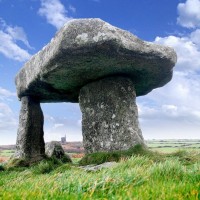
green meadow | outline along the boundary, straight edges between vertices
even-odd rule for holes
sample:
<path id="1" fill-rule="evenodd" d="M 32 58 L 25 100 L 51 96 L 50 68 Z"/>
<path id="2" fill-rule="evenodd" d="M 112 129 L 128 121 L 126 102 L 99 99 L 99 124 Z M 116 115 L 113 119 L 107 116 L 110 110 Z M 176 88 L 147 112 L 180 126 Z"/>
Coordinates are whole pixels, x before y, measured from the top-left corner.
<path id="1" fill-rule="evenodd" d="M 186 139 L 171 139 L 167 140 L 147 140 L 146 142 L 148 146 L 151 150 L 160 152 L 167 153 L 173 152 L 179 150 L 186 150 L 190 151 L 194 150 L 196 151 L 200 151 L 200 140 L 196 139 L 192 140 Z"/>
<path id="2" fill-rule="evenodd" d="M 6 200 L 15 199 L 69 199 L 73 200 L 86 199 L 92 199 L 125 200 L 134 199 L 143 200 L 148 199 L 171 200 L 178 199 L 183 200 L 187 199 L 196 200 L 200 199 L 200 155 L 199 151 L 191 151 L 184 150 L 166 154 L 155 152 L 138 147 L 126 152 L 100 153 L 94 155 L 90 155 L 84 158 L 78 163 L 77 160 L 72 164 L 63 163 L 55 159 L 44 160 L 37 164 L 29 167 L 17 167 L 10 165 L 0 165 L 0 199 Z M 114 167 L 95 171 L 87 171 L 79 167 L 80 163 L 83 165 L 94 163 L 100 164 L 107 161 L 118 161 Z"/>
<path id="3" fill-rule="evenodd" d="M 0 156 L 6 157 L 10 157 L 14 152 L 14 150 L 3 150 L 0 152 Z"/>

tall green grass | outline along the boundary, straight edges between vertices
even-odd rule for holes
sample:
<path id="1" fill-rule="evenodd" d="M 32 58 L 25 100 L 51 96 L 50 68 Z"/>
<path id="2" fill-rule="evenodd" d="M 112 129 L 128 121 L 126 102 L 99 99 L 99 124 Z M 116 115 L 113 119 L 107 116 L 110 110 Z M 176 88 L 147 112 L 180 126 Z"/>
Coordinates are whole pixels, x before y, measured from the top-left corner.
<path id="1" fill-rule="evenodd" d="M 200 199 L 200 158 L 198 154 L 187 163 L 181 158 L 187 158 L 190 153 L 177 152 L 177 154 L 164 156 L 164 154 L 162 159 L 156 160 L 157 153 L 155 157 L 148 154 L 142 155 L 138 154 L 124 159 L 120 159 L 117 165 L 112 168 L 104 169 L 94 172 L 88 172 L 75 165 L 49 162 L 43 161 L 36 165 L 26 169 L 20 172 L 15 170 L 10 171 L 6 170 L 0 172 L 0 199 L 6 200 L 15 199 L 61 199 L 72 200 L 89 199 L 130 200 L 134 199 L 139 200 L 153 199 L 166 200 L 182 199 L 185 200 L 196 200 Z M 51 165 L 51 169 L 47 170 Z M 194 156 L 192 153 L 190 156 Z"/>
<path id="2" fill-rule="evenodd" d="M 127 150 L 116 151 L 110 152 L 99 152 L 85 155 L 79 162 L 80 166 L 81 165 L 100 164 L 106 162 L 117 161 L 117 162 L 121 160 L 122 159 L 126 159 L 134 155 L 144 155 L 148 157 L 150 157 L 156 161 L 159 161 L 163 159 L 163 158 L 160 153 L 151 151 L 145 147 L 141 145 L 135 145 L 135 146 Z"/>

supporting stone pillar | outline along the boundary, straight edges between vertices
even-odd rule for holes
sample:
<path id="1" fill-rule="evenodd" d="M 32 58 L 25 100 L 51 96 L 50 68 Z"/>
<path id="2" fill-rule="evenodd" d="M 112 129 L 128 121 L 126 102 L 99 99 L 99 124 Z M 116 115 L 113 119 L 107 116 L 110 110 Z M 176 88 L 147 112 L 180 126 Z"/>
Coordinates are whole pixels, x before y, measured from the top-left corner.
<path id="1" fill-rule="evenodd" d="M 36 162 L 43 159 L 45 154 L 45 145 L 43 137 L 44 133 L 43 132 L 43 126 L 44 120 L 43 113 L 40 106 L 40 102 L 37 100 L 29 96 L 26 96 L 21 98 L 21 102 L 22 104 L 19 119 L 19 126 L 17 136 L 16 148 L 16 152 L 14 156 L 14 158 L 25 159 L 28 163 Z"/>
<path id="2" fill-rule="evenodd" d="M 82 123 L 83 143 L 86 153 L 90 153 L 102 151 L 125 150 L 137 144 L 144 144 L 143 136 L 139 127 L 137 106 L 135 101 L 136 97 L 134 86 L 132 82 L 129 78 L 125 77 L 108 77 L 86 85 L 80 90 L 79 101 L 80 106 L 82 113 Z"/>

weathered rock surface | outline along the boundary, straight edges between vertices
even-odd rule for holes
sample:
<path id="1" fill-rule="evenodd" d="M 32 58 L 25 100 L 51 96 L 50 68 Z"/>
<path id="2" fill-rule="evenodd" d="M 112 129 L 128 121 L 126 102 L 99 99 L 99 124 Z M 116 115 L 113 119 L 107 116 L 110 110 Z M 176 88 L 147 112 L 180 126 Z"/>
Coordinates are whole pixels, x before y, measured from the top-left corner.
<path id="1" fill-rule="evenodd" d="M 42 102 L 78 102 L 79 90 L 86 84 L 105 77 L 116 75 L 124 75 L 129 77 L 133 81 L 137 96 L 144 95 L 153 89 L 164 85 L 171 80 L 172 74 L 172 69 L 176 61 L 176 55 L 173 49 L 148 42 L 145 42 L 128 32 L 115 27 L 99 19 L 79 19 L 77 20 L 72 20 L 64 25 L 64 27 L 59 31 L 51 42 L 35 55 L 25 65 L 16 77 L 17 92 L 19 97 L 28 96 L 36 96 Z"/>
<path id="2" fill-rule="evenodd" d="M 144 142 L 141 131 L 139 127 L 137 106 L 135 100 L 136 96 L 134 86 L 132 82 L 129 78 L 123 77 L 109 77 L 86 85 L 80 90 L 79 103 L 82 113 L 82 126 L 83 142 L 84 148 L 86 153 L 90 153 L 102 151 L 125 150 L 137 144 L 144 144 Z"/>
<path id="3" fill-rule="evenodd" d="M 54 157 L 61 160 L 65 162 L 72 162 L 72 161 L 69 155 L 65 154 L 65 153 L 60 143 L 61 142 L 53 141 L 52 142 L 46 143 L 45 148 L 45 153 L 49 158 Z"/>
<path id="4" fill-rule="evenodd" d="M 22 102 L 17 140 L 17 150 L 14 157 L 28 159 L 30 162 L 40 160 L 44 157 L 43 122 L 43 115 L 40 106 L 40 102 L 79 102 L 83 116 L 82 124 L 83 128 L 83 141 L 86 153 L 91 153 L 101 151 L 108 151 L 128 149 L 137 144 L 145 145 L 138 122 L 138 118 L 137 107 L 135 101 L 136 96 L 145 95 L 153 89 L 164 85 L 172 79 L 172 70 L 176 62 L 176 54 L 173 49 L 141 40 L 130 33 L 113 26 L 99 19 L 79 19 L 77 20 L 72 20 L 64 25 L 48 45 L 35 55 L 24 66 L 16 76 L 16 84 L 18 96 Z M 60 144 L 54 142 L 47 145 L 46 154 L 50 157 L 54 156 L 60 159 L 65 159 L 72 161 L 65 154 Z"/>
<path id="5" fill-rule="evenodd" d="M 43 130 L 43 126 L 44 120 L 42 111 L 40 105 L 39 101 L 33 98 L 29 97 L 22 97 L 21 102 L 22 103 L 21 108 L 19 120 L 19 125 L 18 129 L 17 138 L 16 151 L 13 157 L 14 158 L 24 159 L 28 161 L 27 162 L 31 163 L 32 162 L 36 162 L 43 159 L 45 156 L 45 147 L 43 136 L 44 135 Z"/>

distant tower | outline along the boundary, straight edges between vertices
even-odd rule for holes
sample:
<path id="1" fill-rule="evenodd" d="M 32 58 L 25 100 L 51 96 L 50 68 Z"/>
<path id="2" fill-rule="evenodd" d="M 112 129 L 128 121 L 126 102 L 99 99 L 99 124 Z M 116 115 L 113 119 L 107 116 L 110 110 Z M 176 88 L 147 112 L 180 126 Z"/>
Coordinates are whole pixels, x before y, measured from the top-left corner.
<path id="1" fill-rule="evenodd" d="M 66 134 L 65 137 L 61 137 L 61 144 L 66 144 Z"/>

